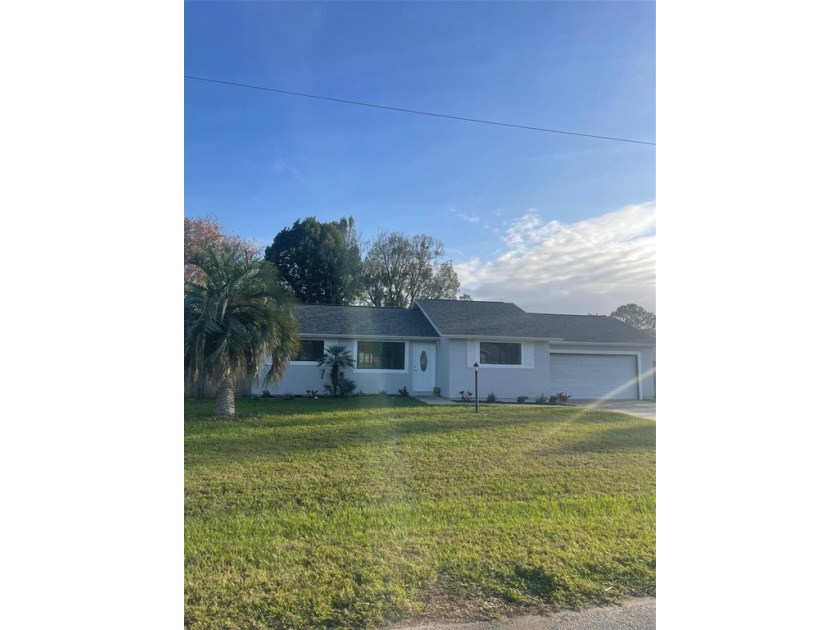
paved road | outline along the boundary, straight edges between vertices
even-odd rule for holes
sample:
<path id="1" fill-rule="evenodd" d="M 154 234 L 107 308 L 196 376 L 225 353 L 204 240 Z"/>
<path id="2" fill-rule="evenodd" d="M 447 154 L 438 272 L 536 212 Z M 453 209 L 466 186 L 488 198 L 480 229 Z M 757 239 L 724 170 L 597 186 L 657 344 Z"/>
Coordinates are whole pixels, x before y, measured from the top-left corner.
<path id="1" fill-rule="evenodd" d="M 620 606 L 611 606 L 580 611 L 566 611 L 543 616 L 526 616 L 494 621 L 447 624 L 435 623 L 400 628 L 403 630 L 654 630 L 656 626 L 656 598 L 641 598 L 626 601 Z"/>

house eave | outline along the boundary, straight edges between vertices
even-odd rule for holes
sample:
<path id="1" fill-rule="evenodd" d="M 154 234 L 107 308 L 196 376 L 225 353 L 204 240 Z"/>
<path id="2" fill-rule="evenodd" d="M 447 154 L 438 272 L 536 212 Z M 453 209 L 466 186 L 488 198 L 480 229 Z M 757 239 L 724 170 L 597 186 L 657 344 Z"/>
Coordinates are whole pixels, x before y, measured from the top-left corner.
<path id="1" fill-rule="evenodd" d="M 344 339 L 353 340 L 357 339 L 366 340 L 410 341 L 422 341 L 433 342 L 438 341 L 439 337 L 431 336 L 385 335 L 369 335 L 347 334 L 323 333 L 299 333 L 299 337 L 303 339 Z"/>
<path id="2" fill-rule="evenodd" d="M 554 340 L 544 337 L 534 337 L 505 335 L 475 335 L 453 334 L 447 334 L 441 336 L 451 339 L 483 340 L 512 341 L 532 341 L 549 342 Z"/>
<path id="3" fill-rule="evenodd" d="M 562 339 L 551 339 L 549 343 L 561 343 L 564 345 L 578 346 L 593 345 L 602 345 L 628 347 L 651 347 L 655 346 L 655 343 L 634 342 L 622 342 L 600 341 L 565 341 Z"/>

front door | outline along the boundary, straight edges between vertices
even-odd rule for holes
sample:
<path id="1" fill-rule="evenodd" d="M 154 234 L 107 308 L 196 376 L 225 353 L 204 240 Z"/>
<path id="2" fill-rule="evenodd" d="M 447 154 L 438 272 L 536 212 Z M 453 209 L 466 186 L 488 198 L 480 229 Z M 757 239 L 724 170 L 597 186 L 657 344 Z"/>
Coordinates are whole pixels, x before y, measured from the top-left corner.
<path id="1" fill-rule="evenodd" d="M 419 344 L 414 344 L 413 359 L 413 392 L 431 392 L 435 385 L 435 344 Z"/>

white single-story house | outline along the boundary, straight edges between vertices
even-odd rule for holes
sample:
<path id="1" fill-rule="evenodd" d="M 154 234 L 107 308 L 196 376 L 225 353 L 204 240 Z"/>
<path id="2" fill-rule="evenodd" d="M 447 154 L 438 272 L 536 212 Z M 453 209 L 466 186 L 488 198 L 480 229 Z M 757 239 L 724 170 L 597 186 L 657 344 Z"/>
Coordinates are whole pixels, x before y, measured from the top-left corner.
<path id="1" fill-rule="evenodd" d="M 645 333 L 608 316 L 527 313 L 513 303 L 420 299 L 410 309 L 296 304 L 300 343 L 299 354 L 289 365 L 282 379 L 268 389 L 271 394 L 304 394 L 313 388 L 322 392 L 330 377 L 316 364 L 326 348 L 337 343 L 348 347 L 356 366 L 344 369 L 344 376 L 356 382 L 356 392 L 374 394 L 384 391 L 393 394 L 405 386 L 411 395 L 431 395 L 437 387 L 442 397 L 459 400 L 461 390 L 475 392 L 475 363 L 479 365 L 479 395 L 482 400 L 492 391 L 499 400 L 514 400 L 523 394 L 533 401 L 540 393 L 549 396 L 563 391 L 576 399 L 642 399 L 654 397 L 653 368 L 655 341 Z M 262 389 L 256 383 L 253 393 L 260 394 Z"/>

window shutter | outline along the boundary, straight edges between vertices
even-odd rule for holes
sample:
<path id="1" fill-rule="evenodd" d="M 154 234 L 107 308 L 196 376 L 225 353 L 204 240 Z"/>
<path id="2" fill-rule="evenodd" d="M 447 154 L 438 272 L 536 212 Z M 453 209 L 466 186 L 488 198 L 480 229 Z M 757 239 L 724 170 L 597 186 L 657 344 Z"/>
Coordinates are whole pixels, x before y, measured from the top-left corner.
<path id="1" fill-rule="evenodd" d="M 467 367 L 473 368 L 475 363 L 479 362 L 479 346 L 480 342 L 476 340 L 467 340 Z"/>
<path id="2" fill-rule="evenodd" d="M 534 367 L 534 342 L 523 342 L 523 355 L 522 359 L 524 368 L 533 369 Z"/>

